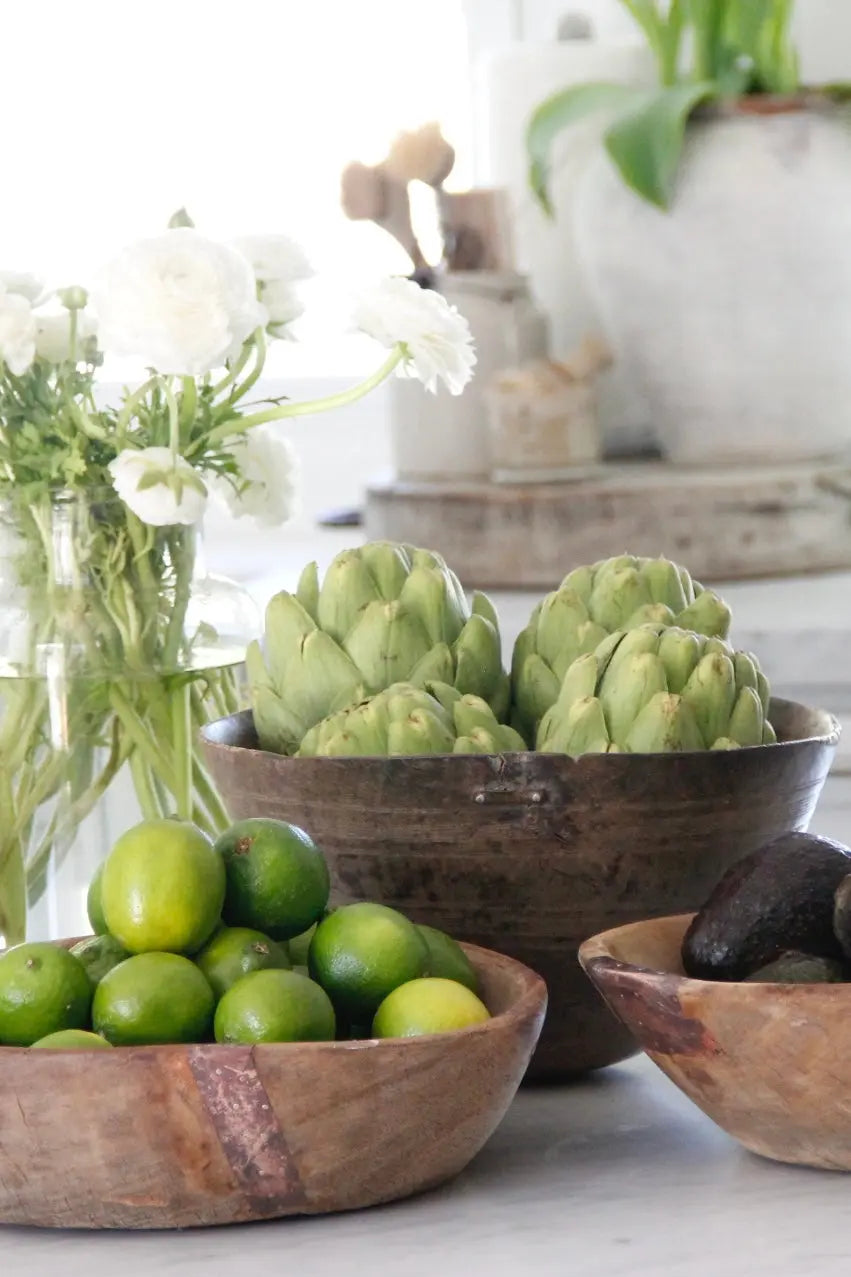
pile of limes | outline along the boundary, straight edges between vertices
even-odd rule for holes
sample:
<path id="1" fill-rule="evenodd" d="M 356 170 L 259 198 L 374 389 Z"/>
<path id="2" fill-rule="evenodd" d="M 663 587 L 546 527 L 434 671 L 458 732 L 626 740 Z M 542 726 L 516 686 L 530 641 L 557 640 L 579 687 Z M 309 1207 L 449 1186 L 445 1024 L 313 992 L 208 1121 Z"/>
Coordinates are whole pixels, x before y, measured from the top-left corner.
<path id="1" fill-rule="evenodd" d="M 25 943 L 0 955 L 0 1045 L 81 1048 L 215 1041 L 222 1043 L 295 1042 L 372 1037 L 406 1037 L 457 1030 L 490 1018 L 477 993 L 477 975 L 461 947 L 444 932 L 415 924 L 396 910 L 369 901 L 329 909 L 330 874 L 321 851 L 303 830 L 278 820 L 259 818 L 237 822 L 214 843 L 192 824 L 173 820 L 145 821 L 123 834 L 95 875 L 88 893 L 88 913 L 95 935 L 67 949 L 47 943 Z"/>

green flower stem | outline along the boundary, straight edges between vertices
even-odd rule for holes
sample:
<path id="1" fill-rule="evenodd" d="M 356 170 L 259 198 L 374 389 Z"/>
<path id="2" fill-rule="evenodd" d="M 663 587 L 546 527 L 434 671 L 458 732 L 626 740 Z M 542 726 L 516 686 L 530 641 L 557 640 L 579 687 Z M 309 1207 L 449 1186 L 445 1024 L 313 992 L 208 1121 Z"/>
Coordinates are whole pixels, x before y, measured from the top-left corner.
<path id="1" fill-rule="evenodd" d="M 255 354 L 255 361 L 253 369 L 242 381 L 236 384 L 224 403 L 223 407 L 226 412 L 236 403 L 243 398 L 259 379 L 262 374 L 266 362 L 267 346 L 265 333 L 262 329 L 258 329 L 255 335 L 253 343 Z"/>
<path id="2" fill-rule="evenodd" d="M 162 658 L 163 667 L 167 670 L 176 668 L 179 663 L 181 644 L 183 640 L 185 619 L 190 597 L 192 576 L 195 560 L 195 548 L 192 532 L 187 529 L 180 529 L 172 540 L 172 552 L 175 560 L 177 576 L 173 602 L 171 608 Z"/>
<path id="3" fill-rule="evenodd" d="M 191 820 L 193 803 L 192 790 L 192 736 L 190 702 L 190 689 L 188 683 L 174 689 L 171 694 L 172 739 L 175 765 L 175 782 L 174 786 L 177 802 L 177 812 L 180 819 Z"/>
<path id="4" fill-rule="evenodd" d="M 222 379 L 212 387 L 212 394 L 214 399 L 220 397 L 228 387 L 235 383 L 253 355 L 258 333 L 263 331 L 258 329 L 244 342 L 237 360 Z"/>
<path id="5" fill-rule="evenodd" d="M 169 447 L 175 460 L 180 452 L 180 409 L 169 378 L 162 378 L 161 386 L 167 406 L 169 429 Z"/>
<path id="6" fill-rule="evenodd" d="M 135 749 L 130 756 L 129 763 L 135 792 L 143 817 L 147 820 L 152 820 L 160 818 L 165 814 L 154 787 L 152 776 L 141 753 Z"/>
<path id="7" fill-rule="evenodd" d="M 156 374 L 149 378 L 134 392 L 127 396 L 115 420 L 115 429 L 119 439 L 123 437 L 137 409 L 142 405 L 149 394 L 161 381 L 160 375 Z"/>
<path id="8" fill-rule="evenodd" d="M 179 423 L 181 440 L 188 438 L 194 421 L 198 402 L 197 383 L 193 377 L 185 376 L 181 379 L 182 392 L 180 404 Z"/>
<path id="9" fill-rule="evenodd" d="M 188 458 L 203 445 L 207 448 L 267 422 L 328 411 L 343 407 L 364 397 L 384 381 L 405 358 L 405 347 L 399 343 L 382 366 L 362 382 L 344 391 L 315 400 L 284 403 L 260 412 L 243 416 L 235 415 L 216 426 L 203 440 L 198 440 L 187 453 Z"/>

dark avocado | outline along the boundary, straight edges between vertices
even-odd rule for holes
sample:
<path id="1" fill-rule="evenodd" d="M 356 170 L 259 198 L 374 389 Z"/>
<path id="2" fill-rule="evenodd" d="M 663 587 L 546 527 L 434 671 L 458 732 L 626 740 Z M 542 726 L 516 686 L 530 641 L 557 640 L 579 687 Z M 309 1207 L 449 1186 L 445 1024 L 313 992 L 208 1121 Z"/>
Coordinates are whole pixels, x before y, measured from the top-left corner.
<path id="1" fill-rule="evenodd" d="M 842 880 L 836 890 L 834 898 L 833 929 L 846 958 L 851 960 L 851 874 Z"/>
<path id="2" fill-rule="evenodd" d="M 746 977 L 746 982 L 763 982 L 793 984 L 810 983 L 832 983 L 845 982 L 848 977 L 842 964 L 832 959 L 819 957 L 796 951 L 786 951 L 772 962 L 756 970 Z"/>
<path id="3" fill-rule="evenodd" d="M 688 975 L 703 979 L 739 981 L 778 958 L 782 953 L 793 950 L 842 962 L 845 954 L 834 932 L 834 892 L 851 871 L 851 849 L 831 840 L 804 833 L 788 833 L 743 858 L 726 873 L 687 929 L 682 946 L 683 967 Z"/>

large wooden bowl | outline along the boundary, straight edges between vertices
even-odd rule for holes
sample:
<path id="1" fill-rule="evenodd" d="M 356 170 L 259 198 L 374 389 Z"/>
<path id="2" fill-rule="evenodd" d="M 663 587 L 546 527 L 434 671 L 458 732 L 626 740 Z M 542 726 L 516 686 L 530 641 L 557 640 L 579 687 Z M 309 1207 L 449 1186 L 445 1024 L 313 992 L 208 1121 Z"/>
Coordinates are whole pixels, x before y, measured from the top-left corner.
<path id="1" fill-rule="evenodd" d="M 623 922 L 698 908 L 725 870 L 740 857 L 783 832 L 807 827 L 835 751 L 839 727 L 829 714 L 777 699 L 770 713 L 783 744 L 741 750 L 672 755 L 590 755 L 574 760 L 562 755 L 517 753 L 500 756 L 433 756 L 409 758 L 294 759 L 259 751 L 250 712 L 217 721 L 202 731 L 207 761 L 233 817 L 273 816 L 305 827 L 327 853 L 335 901 L 377 899 L 466 940 L 511 954 L 543 975 L 550 992 L 549 1013 L 529 1076 L 569 1076 L 615 1062 L 638 1050 L 628 1030 L 610 1014 L 576 962 L 577 945 L 588 936 Z"/>
<path id="2" fill-rule="evenodd" d="M 680 959 L 681 941 L 693 914 L 646 921 L 618 928 L 584 942 L 579 958 L 593 982 L 659 1068 L 717 1124 L 751 1151 L 776 1160 L 823 1168 L 851 1170 L 851 985 L 794 985 L 706 982 L 685 977 Z"/>
<path id="3" fill-rule="evenodd" d="M 355 1209 L 400 1198 L 437 1185 L 462 1171 L 503 1118 L 529 1062 L 546 1010 L 546 990 L 539 976 L 505 956 L 469 947 L 492 1020 L 455 1033 L 400 1040 L 234 1046 L 164 1046 L 88 1052 L 0 1048 L 0 1223 L 70 1228 L 180 1228 Z"/>

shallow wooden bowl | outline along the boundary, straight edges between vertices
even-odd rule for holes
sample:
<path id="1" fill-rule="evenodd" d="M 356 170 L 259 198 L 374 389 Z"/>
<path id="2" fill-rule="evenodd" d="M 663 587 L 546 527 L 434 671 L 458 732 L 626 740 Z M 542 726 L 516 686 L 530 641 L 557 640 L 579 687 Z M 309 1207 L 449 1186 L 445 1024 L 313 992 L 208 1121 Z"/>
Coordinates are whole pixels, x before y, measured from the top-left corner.
<path id="1" fill-rule="evenodd" d="M 272 816 L 304 826 L 322 847 L 330 864 L 334 902 L 378 899 L 460 938 L 510 954 L 542 974 L 551 993 L 547 1019 L 529 1077 L 568 1077 L 624 1059 L 639 1049 L 625 1027 L 609 1013 L 576 961 L 578 945 L 588 936 L 620 923 L 698 908 L 727 868 L 737 859 L 781 833 L 807 827 L 836 749 L 838 726 L 828 713 L 775 699 L 770 713 L 783 744 L 730 752 L 666 755 L 590 755 L 574 760 L 562 755 L 517 753 L 500 756 L 434 756 L 410 758 L 293 759 L 259 751 L 250 712 L 217 721 L 202 731 L 207 761 L 233 817 Z"/>
<path id="2" fill-rule="evenodd" d="M 546 989 L 540 977 L 510 958 L 475 947 L 467 948 L 493 1019 L 461 1032 L 403 1040 L 261 1045 L 254 1047 L 208 1045 L 119 1048 L 95 1052 L 0 1049 L 0 1223 L 70 1228 L 181 1228 L 356 1209 L 404 1197 L 439 1184 L 460 1172 L 488 1139 L 505 1114 L 526 1069 L 546 1011 Z"/>
<path id="3" fill-rule="evenodd" d="M 580 962 L 604 997 L 654 1062 L 709 1117 L 751 1151 L 776 1160 L 829 1169 L 851 1169 L 851 985 L 786 985 L 709 982 L 686 978 L 680 959 L 680 945 L 692 914 L 634 923 L 589 939 L 580 948 Z"/>

